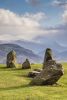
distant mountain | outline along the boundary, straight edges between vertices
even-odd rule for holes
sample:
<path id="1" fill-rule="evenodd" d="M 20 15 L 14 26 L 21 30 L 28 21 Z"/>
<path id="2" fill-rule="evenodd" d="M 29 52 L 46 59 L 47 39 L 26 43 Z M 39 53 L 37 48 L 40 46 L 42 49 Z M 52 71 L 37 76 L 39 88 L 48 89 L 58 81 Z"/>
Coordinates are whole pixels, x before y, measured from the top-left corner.
<path id="1" fill-rule="evenodd" d="M 33 61 L 38 63 L 39 62 L 43 62 L 43 60 L 46 48 L 51 48 L 52 49 L 54 58 L 58 60 L 67 61 L 67 46 L 65 45 L 63 45 L 55 41 L 52 42 L 52 43 L 48 41 L 49 42 L 43 43 L 38 43 L 29 41 L 21 40 L 17 40 L 15 41 L 11 41 L 8 43 L 7 41 L 3 42 L 1 41 L 0 43 L 4 43 L 2 44 L 4 48 L 4 45 L 6 45 L 5 48 L 7 50 L 6 55 L 7 53 L 8 52 L 13 49 L 17 52 L 18 57 L 18 61 L 21 62 L 22 62 L 22 58 L 24 60 L 26 57 L 30 59 L 32 63 Z M 4 55 L 5 51 L 3 50 L 1 50 L 0 53 L 0 57 L 2 57 Z M 7 44 L 4 44 L 5 43 Z M 26 48 L 28 49 L 25 49 Z"/>
<path id="2" fill-rule="evenodd" d="M 63 51 L 59 53 L 58 54 L 57 59 L 63 61 L 67 61 L 67 50 Z"/>
<path id="3" fill-rule="evenodd" d="M 57 59 L 55 60 L 63 61 L 67 61 L 67 47 L 59 44 L 59 43 L 56 42 L 52 44 L 49 43 L 48 47 L 52 49 L 53 53 L 53 58 Z M 38 55 L 42 57 L 43 59 L 44 57 L 44 56 L 46 48 L 45 49 L 38 53 Z"/>
<path id="4" fill-rule="evenodd" d="M 67 50 L 63 50 L 59 52 L 57 49 L 57 51 L 52 49 L 53 51 L 53 58 L 57 60 L 58 61 L 67 61 Z M 38 53 L 38 55 L 42 57 L 42 60 L 44 58 L 45 50 L 43 51 Z"/>
<path id="5" fill-rule="evenodd" d="M 6 41 L 0 41 L 0 43 L 4 43 L 2 44 L 7 43 L 11 43 L 9 44 L 13 43 L 11 44 L 16 44 L 22 47 L 32 50 L 36 53 L 41 53 L 39 52 L 45 51 L 46 48 L 53 48 L 51 49 L 55 52 L 61 52 L 65 50 L 67 50 L 67 46 L 65 46 L 55 41 L 51 42 L 50 41 L 41 43 L 40 41 L 40 43 L 36 42 L 29 41 L 25 40 L 16 40 L 12 41 L 8 41 L 10 42 Z"/>
<path id="6" fill-rule="evenodd" d="M 15 50 L 17 54 L 17 60 L 20 64 L 21 63 L 27 58 L 32 62 L 37 62 L 37 63 L 41 61 L 41 60 L 40 56 L 36 55 L 33 51 L 22 47 L 16 44 L 10 44 L 6 43 L 8 44 L 0 44 L 0 63 L 5 63 L 6 61 L 6 57 L 8 53 L 12 50 Z"/>
<path id="7" fill-rule="evenodd" d="M 18 40 L 14 41 L 11 41 L 11 42 L 19 45 L 25 48 L 27 48 L 34 51 L 35 53 L 39 53 L 38 52 L 43 50 L 44 49 L 44 45 L 39 43 L 30 41 L 22 40 Z"/>
<path id="8" fill-rule="evenodd" d="M 46 42 L 42 43 L 34 42 L 22 40 L 15 40 L 17 41 L 13 41 L 13 43 L 18 44 L 23 47 L 26 48 L 27 48 L 34 51 L 34 52 L 38 53 L 45 50 L 47 48 L 51 48 L 55 51 L 53 52 L 62 52 L 63 50 L 67 50 L 67 46 L 65 46 L 55 41 L 51 42 L 49 42 L 49 41 L 45 43 Z"/>

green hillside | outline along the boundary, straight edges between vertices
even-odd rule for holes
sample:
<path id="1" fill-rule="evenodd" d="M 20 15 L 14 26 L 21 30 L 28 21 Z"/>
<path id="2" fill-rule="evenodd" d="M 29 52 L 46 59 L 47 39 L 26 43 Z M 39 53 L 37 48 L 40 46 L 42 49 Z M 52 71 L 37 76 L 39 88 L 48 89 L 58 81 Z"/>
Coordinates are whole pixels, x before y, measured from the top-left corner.
<path id="1" fill-rule="evenodd" d="M 55 86 L 30 86 L 29 83 L 31 80 L 31 78 L 28 78 L 27 75 L 30 70 L 13 69 L 7 69 L 5 65 L 0 65 L 0 100 L 67 100 L 67 63 L 63 63 L 64 71 L 65 72 L 63 77 L 58 81 L 59 85 Z M 35 64 L 37 65 L 30 65 L 32 66 L 32 70 L 35 68 L 39 68 L 43 66 L 41 65 Z"/>

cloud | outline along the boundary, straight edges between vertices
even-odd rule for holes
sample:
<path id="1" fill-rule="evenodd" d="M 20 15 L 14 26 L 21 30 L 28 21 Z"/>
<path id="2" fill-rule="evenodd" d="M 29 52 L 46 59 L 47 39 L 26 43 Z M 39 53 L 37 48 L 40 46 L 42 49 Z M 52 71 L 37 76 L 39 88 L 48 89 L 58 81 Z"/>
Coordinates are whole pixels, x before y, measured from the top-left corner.
<path id="1" fill-rule="evenodd" d="M 46 41 L 50 43 L 50 42 L 52 43 L 54 41 L 62 41 L 60 42 L 66 41 L 63 43 L 67 43 L 66 40 L 67 42 L 67 24 L 65 23 L 67 20 L 67 13 L 66 9 L 62 15 L 62 19 L 64 20 L 62 24 L 63 25 L 59 25 L 55 27 L 52 27 L 46 28 L 42 26 L 42 20 L 45 24 L 45 19 L 47 18 L 46 14 L 42 12 L 34 13 L 27 13 L 20 15 L 17 14 L 8 10 L 2 9 L 0 9 L 0 40 L 8 41 L 13 40 L 24 40 L 22 39 L 26 40 L 31 41 L 42 43 L 44 43 L 42 44 L 46 43 Z"/>
<path id="2" fill-rule="evenodd" d="M 60 5 L 61 2 L 59 0 L 55 0 L 51 3 L 54 5 Z"/>
<path id="3" fill-rule="evenodd" d="M 48 44 L 48 47 L 50 43 L 51 44 L 56 41 L 59 43 L 60 43 L 67 46 L 67 9 L 64 9 L 63 15 L 62 13 L 61 15 L 61 19 L 62 17 L 61 24 L 53 27 L 54 26 L 50 27 L 49 27 L 45 29 L 44 27 L 44 33 L 46 30 L 47 34 L 45 36 L 45 34 L 35 37 L 35 41 L 38 41 L 40 43 L 45 44 L 43 43 Z"/>
<path id="4" fill-rule="evenodd" d="M 53 0 L 52 5 L 55 6 L 62 7 L 66 7 L 67 6 L 67 2 L 66 1 L 58 0 Z"/>
<path id="5" fill-rule="evenodd" d="M 45 20 L 46 16 L 45 13 L 41 12 L 33 14 L 34 13 L 27 13 L 20 15 L 14 13 L 8 10 L 2 9 L 0 9 L 0 40 L 7 40 L 22 39 L 31 40 L 38 35 L 44 34 L 44 31 L 41 27 L 41 21 Z M 45 34 L 47 33 L 46 31 Z"/>
<path id="6" fill-rule="evenodd" d="M 67 10 L 65 10 L 62 16 L 63 17 L 63 21 L 66 25 L 67 23 Z"/>

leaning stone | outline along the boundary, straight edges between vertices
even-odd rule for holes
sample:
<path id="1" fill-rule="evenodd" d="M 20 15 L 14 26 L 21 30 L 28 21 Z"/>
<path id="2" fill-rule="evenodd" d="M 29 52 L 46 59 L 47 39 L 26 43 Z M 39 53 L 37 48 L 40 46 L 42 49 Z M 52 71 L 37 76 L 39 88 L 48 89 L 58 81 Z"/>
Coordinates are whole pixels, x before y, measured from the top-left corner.
<path id="1" fill-rule="evenodd" d="M 52 85 L 56 83 L 61 77 L 64 73 L 63 69 L 61 64 L 57 64 L 55 61 L 51 60 L 47 62 L 46 61 L 45 68 L 40 72 L 42 73 L 40 73 L 35 77 L 33 79 L 30 84 L 35 85 Z"/>
<path id="2" fill-rule="evenodd" d="M 43 65 L 43 70 L 45 67 L 45 63 L 48 62 L 48 61 L 53 59 L 52 56 L 52 50 L 49 48 L 47 48 L 45 54 Z"/>

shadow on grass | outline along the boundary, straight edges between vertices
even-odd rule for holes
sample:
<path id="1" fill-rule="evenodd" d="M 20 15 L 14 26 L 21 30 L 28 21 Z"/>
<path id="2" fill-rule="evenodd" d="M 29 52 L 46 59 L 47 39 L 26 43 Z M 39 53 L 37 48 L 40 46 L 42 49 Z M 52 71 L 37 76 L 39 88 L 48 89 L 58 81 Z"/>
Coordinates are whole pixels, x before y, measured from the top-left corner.
<path id="1" fill-rule="evenodd" d="M 20 77 L 31 78 L 29 77 L 28 77 L 28 73 L 25 74 L 19 74 L 21 75 L 16 74 L 15 76 Z"/>
<path id="2" fill-rule="evenodd" d="M 6 66 L 2 66 L 2 68 L 0 65 L 0 69 L 3 70 L 8 68 Z"/>
<path id="3" fill-rule="evenodd" d="M 28 84 L 24 85 L 16 86 L 12 87 L 0 88 L 0 91 L 4 91 L 11 90 L 21 89 L 26 88 L 39 86 L 40 87 L 62 87 L 64 86 L 57 84 L 59 85 L 35 85 Z"/>
<path id="4" fill-rule="evenodd" d="M 12 71 L 23 70 L 20 68 L 7 68 L 6 66 L 2 67 L 4 66 L 1 67 L 0 65 L 0 70 L 3 71 Z"/>
<path id="5" fill-rule="evenodd" d="M 0 88 L 0 91 L 9 90 L 13 90 L 25 88 L 32 87 L 30 84 L 25 84 L 27 85 L 16 86 L 12 87 Z"/>
<path id="6" fill-rule="evenodd" d="M 4 71 L 11 71 L 9 70 L 13 71 L 17 71 L 20 70 L 25 71 L 29 71 L 31 69 L 27 69 L 17 68 L 7 68 L 6 66 L 2 66 L 2 68 L 0 65 L 0 70 Z M 5 69 L 6 69 L 7 70 L 5 70 Z"/>

